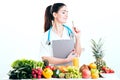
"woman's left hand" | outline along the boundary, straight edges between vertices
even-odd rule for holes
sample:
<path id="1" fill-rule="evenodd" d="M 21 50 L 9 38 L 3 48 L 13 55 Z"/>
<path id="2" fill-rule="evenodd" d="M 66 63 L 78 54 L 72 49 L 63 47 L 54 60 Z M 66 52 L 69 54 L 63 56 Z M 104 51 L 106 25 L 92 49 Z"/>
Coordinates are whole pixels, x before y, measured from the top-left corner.
<path id="1" fill-rule="evenodd" d="M 73 28 L 74 33 L 77 39 L 78 38 L 80 37 L 80 30 L 78 28 L 74 27 Z"/>

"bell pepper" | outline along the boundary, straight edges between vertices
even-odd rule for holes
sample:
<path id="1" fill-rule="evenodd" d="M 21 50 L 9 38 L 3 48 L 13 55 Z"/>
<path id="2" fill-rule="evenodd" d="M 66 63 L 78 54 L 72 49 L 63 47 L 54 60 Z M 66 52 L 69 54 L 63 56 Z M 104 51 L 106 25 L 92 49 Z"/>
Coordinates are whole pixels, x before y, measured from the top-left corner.
<path id="1" fill-rule="evenodd" d="M 51 78 L 53 74 L 53 71 L 49 68 L 45 68 L 42 73 L 45 78 Z"/>

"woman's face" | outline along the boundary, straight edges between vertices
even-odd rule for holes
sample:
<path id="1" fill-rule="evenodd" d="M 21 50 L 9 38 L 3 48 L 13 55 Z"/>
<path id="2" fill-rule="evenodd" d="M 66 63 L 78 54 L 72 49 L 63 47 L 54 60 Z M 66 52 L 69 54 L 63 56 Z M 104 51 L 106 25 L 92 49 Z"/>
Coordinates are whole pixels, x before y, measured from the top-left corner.
<path id="1" fill-rule="evenodd" d="M 58 12 L 54 14 L 54 20 L 60 23 L 66 23 L 68 16 L 68 11 L 66 6 L 64 6 L 60 8 Z"/>

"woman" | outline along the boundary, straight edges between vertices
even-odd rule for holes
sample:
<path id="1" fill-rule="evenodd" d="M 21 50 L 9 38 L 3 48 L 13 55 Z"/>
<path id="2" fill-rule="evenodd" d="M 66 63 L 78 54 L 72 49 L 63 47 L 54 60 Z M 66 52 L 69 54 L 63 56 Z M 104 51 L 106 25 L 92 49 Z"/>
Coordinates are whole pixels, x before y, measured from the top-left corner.
<path id="1" fill-rule="evenodd" d="M 75 56 L 72 55 L 72 53 L 74 53 L 78 55 L 79 57 L 81 53 L 80 37 L 80 31 L 76 28 L 74 26 L 73 30 L 75 37 L 74 35 L 75 39 L 75 44 L 74 48 L 75 48 L 68 56 L 68 57 L 64 59 L 58 58 L 53 57 L 52 49 L 51 44 L 50 42 L 53 40 L 59 40 L 66 39 L 70 39 L 70 35 L 69 37 L 68 32 L 66 28 L 65 27 L 64 22 L 65 24 L 68 17 L 68 13 L 67 6 L 63 3 L 56 3 L 47 7 L 45 13 L 45 17 L 44 32 L 45 32 L 42 38 L 41 43 L 40 53 L 42 56 L 42 60 L 46 59 L 48 60 L 50 64 L 59 64 L 68 62 L 72 61 L 72 60 Z M 50 32 L 50 41 L 48 36 L 48 35 Z M 47 40 L 47 44 L 46 42 Z"/>

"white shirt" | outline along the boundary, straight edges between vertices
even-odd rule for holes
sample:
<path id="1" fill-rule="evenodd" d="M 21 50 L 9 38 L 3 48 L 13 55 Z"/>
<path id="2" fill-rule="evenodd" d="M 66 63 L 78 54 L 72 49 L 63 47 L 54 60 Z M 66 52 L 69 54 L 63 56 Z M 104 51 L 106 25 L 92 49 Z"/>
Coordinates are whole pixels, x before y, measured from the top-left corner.
<path id="1" fill-rule="evenodd" d="M 51 45 L 46 44 L 47 41 L 48 41 L 48 32 L 49 32 L 49 30 L 43 34 L 43 35 L 40 42 L 40 54 L 42 58 L 42 56 L 53 56 L 53 53 L 52 53 L 52 46 Z M 56 33 L 52 31 L 52 29 L 50 30 L 50 42 L 52 42 L 52 40 L 70 39 L 69 35 L 68 35 L 68 30 L 64 27 L 63 34 L 62 34 L 62 37 L 59 37 Z M 51 43 L 52 44 L 52 43 Z M 42 59 L 41 60 L 42 60 Z"/>

